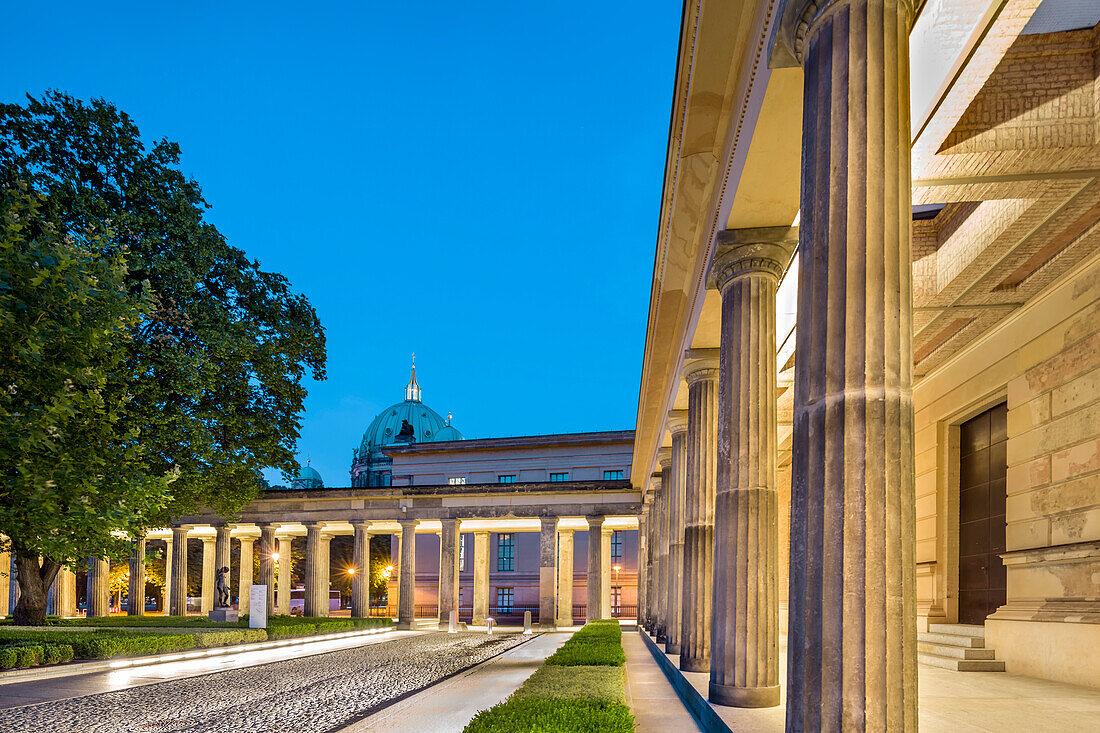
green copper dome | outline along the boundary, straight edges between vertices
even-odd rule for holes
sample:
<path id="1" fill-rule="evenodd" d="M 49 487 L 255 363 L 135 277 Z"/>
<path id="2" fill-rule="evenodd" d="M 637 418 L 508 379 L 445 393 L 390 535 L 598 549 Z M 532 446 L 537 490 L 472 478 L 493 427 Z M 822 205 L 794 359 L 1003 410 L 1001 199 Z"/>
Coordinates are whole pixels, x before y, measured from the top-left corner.
<path id="1" fill-rule="evenodd" d="M 298 475 L 292 482 L 291 489 L 324 489 L 324 484 L 322 478 L 318 471 L 309 466 L 307 460 L 307 465 L 302 467 Z"/>

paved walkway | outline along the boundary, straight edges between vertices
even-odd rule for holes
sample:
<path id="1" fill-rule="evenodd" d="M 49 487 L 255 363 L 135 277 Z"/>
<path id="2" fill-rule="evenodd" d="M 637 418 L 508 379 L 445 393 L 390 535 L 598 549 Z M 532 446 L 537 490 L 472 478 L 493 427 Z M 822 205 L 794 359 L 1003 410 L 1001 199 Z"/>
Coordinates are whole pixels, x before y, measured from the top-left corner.
<path id="1" fill-rule="evenodd" d="M 555 651 L 571 636 L 572 632 L 556 632 L 543 634 L 530 641 L 503 654 L 411 696 L 342 729 L 342 733 L 363 733 L 367 731 L 416 731 L 420 733 L 444 733 L 459 732 L 480 711 L 502 702 L 542 665 L 544 660 Z"/>
<path id="2" fill-rule="evenodd" d="M 1047 733 L 1092 733 L 1100 730 L 1100 690 L 1005 673 L 952 671 L 920 664 L 918 668 L 919 726 L 921 733 L 1001 733 L 1005 731 L 1043 731 Z M 733 731 L 782 732 L 785 724 L 786 680 L 786 637 L 780 637 L 780 679 L 782 699 L 779 707 L 759 709 L 745 709 L 714 705 L 710 706 Z M 681 673 L 705 699 L 709 691 L 709 673 Z M 675 655 L 665 655 L 677 665 L 679 658 Z"/>
<path id="3" fill-rule="evenodd" d="M 624 628 L 622 642 L 626 657 L 626 682 L 627 702 L 630 706 L 640 733 L 658 733 L 698 731 L 698 727 L 639 635 L 635 628 Z"/>

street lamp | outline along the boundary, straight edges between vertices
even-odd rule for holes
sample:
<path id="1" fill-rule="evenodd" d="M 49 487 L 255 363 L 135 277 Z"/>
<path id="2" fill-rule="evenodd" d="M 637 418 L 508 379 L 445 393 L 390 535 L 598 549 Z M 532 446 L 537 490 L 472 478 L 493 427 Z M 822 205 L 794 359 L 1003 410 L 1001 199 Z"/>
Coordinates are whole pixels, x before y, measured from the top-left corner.
<path id="1" fill-rule="evenodd" d="M 275 552 L 271 553 L 271 557 L 273 561 L 277 564 L 279 562 L 280 556 L 279 552 Z"/>

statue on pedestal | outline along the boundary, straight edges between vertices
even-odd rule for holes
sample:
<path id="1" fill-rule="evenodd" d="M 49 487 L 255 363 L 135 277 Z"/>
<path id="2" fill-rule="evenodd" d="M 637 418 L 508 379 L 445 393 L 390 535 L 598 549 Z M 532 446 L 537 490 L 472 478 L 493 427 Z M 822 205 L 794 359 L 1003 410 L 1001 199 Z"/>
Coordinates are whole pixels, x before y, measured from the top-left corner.
<path id="1" fill-rule="evenodd" d="M 230 607 L 230 590 L 226 579 L 230 570 L 229 566 L 216 569 L 216 576 L 215 585 L 217 594 L 217 598 L 215 604 L 215 608 L 226 608 Z"/>

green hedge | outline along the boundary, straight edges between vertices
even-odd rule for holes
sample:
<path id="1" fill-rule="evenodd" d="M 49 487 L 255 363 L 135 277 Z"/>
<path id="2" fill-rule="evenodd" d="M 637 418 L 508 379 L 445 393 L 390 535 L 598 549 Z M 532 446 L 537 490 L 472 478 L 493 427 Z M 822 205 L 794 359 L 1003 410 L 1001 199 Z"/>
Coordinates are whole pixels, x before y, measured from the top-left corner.
<path id="1" fill-rule="evenodd" d="M 588 624 L 576 633 L 556 652 L 546 660 L 546 664 L 561 666 L 621 666 L 625 664 L 625 656 L 621 644 L 622 630 L 617 621 L 605 622 L 597 621 Z"/>
<path id="2" fill-rule="evenodd" d="M 120 615 L 116 616 L 65 619 L 54 617 L 47 617 L 47 625 L 63 627 L 110 627 L 137 628 L 160 627 L 178 628 L 189 627 L 216 628 L 233 628 L 239 625 L 233 622 L 215 622 L 206 617 L 200 616 L 130 616 Z"/>
<path id="3" fill-rule="evenodd" d="M 623 662 L 595 665 L 550 662 L 556 658 L 574 660 L 586 655 L 591 657 L 625 659 L 621 646 L 621 630 L 617 622 L 610 624 L 595 622 L 587 625 L 575 634 L 505 702 L 477 714 L 465 728 L 465 733 L 518 733 L 540 731 L 584 732 L 591 731 L 609 731 L 613 733 L 633 733 L 634 719 L 625 701 L 625 680 Z"/>
<path id="4" fill-rule="evenodd" d="M 0 670 L 31 667 L 43 664 L 57 664 L 70 661 L 74 658 L 74 650 L 72 646 L 65 644 L 15 644 L 0 647 Z"/>
<path id="5" fill-rule="evenodd" d="M 292 638 L 317 634 L 328 634 L 352 631 L 363 629 L 383 627 L 392 625 L 392 619 L 386 618 L 325 618 L 282 616 L 273 616 L 268 618 L 268 626 L 267 633 L 269 638 L 274 640 Z"/>

